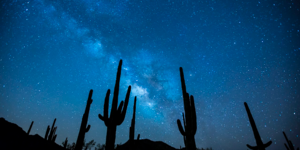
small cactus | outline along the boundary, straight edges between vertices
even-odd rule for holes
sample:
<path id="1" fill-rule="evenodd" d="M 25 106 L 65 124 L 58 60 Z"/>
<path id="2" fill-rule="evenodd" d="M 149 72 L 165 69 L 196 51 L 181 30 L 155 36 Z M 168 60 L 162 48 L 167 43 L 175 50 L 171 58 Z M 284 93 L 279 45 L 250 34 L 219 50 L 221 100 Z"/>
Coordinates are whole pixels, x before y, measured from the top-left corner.
<path id="1" fill-rule="evenodd" d="M 294 145 L 292 143 L 287 137 L 284 131 L 283 133 L 285 138 L 288 144 L 288 147 L 287 144 L 284 144 L 287 150 L 295 150 Z M 299 147 L 296 149 L 299 150 Z"/>
<path id="2" fill-rule="evenodd" d="M 68 144 L 68 139 L 67 137 L 63 143 L 62 143 L 64 148 L 66 149 Z"/>
<path id="3" fill-rule="evenodd" d="M 135 126 L 135 119 L 136 105 L 136 96 L 134 100 L 134 101 L 133 116 L 131 121 L 130 132 L 129 136 L 130 134 L 130 140 L 133 141 L 134 140 Z"/>
<path id="4" fill-rule="evenodd" d="M 251 146 L 247 144 L 247 147 L 254 150 L 265 150 L 265 148 L 266 148 L 272 144 L 272 141 L 270 141 L 265 144 L 263 144 L 263 143 L 260 136 L 258 131 L 254 120 L 251 113 L 249 108 L 246 102 L 244 102 L 245 107 L 247 112 L 250 123 L 254 134 L 254 138 L 255 136 L 257 146 Z"/>
<path id="5" fill-rule="evenodd" d="M 134 102 L 133 115 L 130 128 L 130 132 L 129 136 L 130 134 L 130 140 L 129 138 L 131 148 L 132 150 L 136 149 L 135 140 L 134 142 L 135 127 L 135 121 L 136 107 L 136 98 L 135 96 Z M 138 138 L 139 141 L 139 137 L 140 135 L 139 133 L 137 138 Z"/>
<path id="6" fill-rule="evenodd" d="M 35 122 L 33 121 L 32 121 L 30 126 L 27 132 L 27 135 L 29 135 L 33 124 Z"/>
<path id="7" fill-rule="evenodd" d="M 93 100 L 92 99 L 93 90 L 90 90 L 88 98 L 87 103 L 84 114 L 83 115 L 81 124 L 80 129 L 77 140 L 75 150 L 82 150 L 82 148 L 84 143 L 85 133 L 89 131 L 90 127 L 90 125 L 89 125 L 86 127 L 88 120 L 89 113 L 90 107 L 91 104 Z"/>
<path id="8" fill-rule="evenodd" d="M 48 125 L 45 136 L 45 139 L 52 142 L 55 142 L 57 135 L 55 134 L 56 132 L 57 127 L 53 127 L 55 126 L 56 118 L 55 118 L 51 128 L 51 129 L 50 131 L 50 126 Z"/>

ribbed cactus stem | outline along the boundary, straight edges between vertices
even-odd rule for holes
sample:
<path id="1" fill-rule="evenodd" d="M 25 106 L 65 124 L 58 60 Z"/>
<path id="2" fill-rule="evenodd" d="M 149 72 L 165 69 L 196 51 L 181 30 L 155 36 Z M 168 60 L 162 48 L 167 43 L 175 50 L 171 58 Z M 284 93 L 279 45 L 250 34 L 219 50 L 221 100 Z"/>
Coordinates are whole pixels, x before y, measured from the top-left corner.
<path id="1" fill-rule="evenodd" d="M 244 103 L 247 113 L 249 120 L 250 123 L 253 131 L 257 146 L 251 146 L 247 144 L 247 147 L 254 150 L 266 150 L 264 149 L 272 144 L 272 141 L 270 141 L 265 144 L 263 144 L 263 143 L 260 136 L 258 131 L 254 120 L 249 108 L 247 103 L 245 101 Z"/>
<path id="2" fill-rule="evenodd" d="M 89 114 L 91 103 L 93 102 L 92 98 L 93 90 L 91 89 L 89 93 L 89 96 L 88 97 L 86 106 L 85 111 L 83 115 L 81 124 L 80 129 L 77 140 L 75 148 L 75 150 L 82 150 L 83 145 L 84 143 L 85 133 L 88 132 L 91 126 L 89 124 L 87 127 L 87 125 Z"/>
<path id="3" fill-rule="evenodd" d="M 180 121 L 178 118 L 177 122 L 178 128 L 180 132 L 183 136 L 185 145 L 187 150 L 196 150 L 196 146 L 194 137 L 196 133 L 197 129 L 197 123 L 196 112 L 194 103 L 194 99 L 192 95 L 190 97 L 189 95 L 186 91 L 186 87 L 184 77 L 183 70 L 180 66 L 180 70 L 181 84 L 183 97 L 185 114 L 183 113 L 182 112 L 183 118 L 183 126 L 182 126 Z"/>
<path id="4" fill-rule="evenodd" d="M 104 103 L 104 110 L 103 117 L 100 113 L 98 116 L 100 120 L 104 121 L 104 122 L 107 127 L 106 144 L 106 150 L 113 150 L 114 148 L 115 139 L 116 135 L 116 127 L 121 124 L 124 121 L 126 113 L 129 100 L 130 93 L 131 89 L 131 86 L 129 86 L 127 91 L 125 99 L 125 104 L 122 100 L 120 103 L 118 108 L 117 105 L 118 105 L 118 101 L 119 87 L 121 74 L 122 60 L 120 60 L 117 73 L 116 81 L 114 89 L 113 101 L 112 104 L 110 117 L 108 117 L 108 110 L 109 100 L 110 90 L 107 91 Z"/>
<path id="5" fill-rule="evenodd" d="M 27 132 L 27 135 L 29 135 L 33 124 L 35 122 L 33 121 L 32 121 L 30 126 Z"/>

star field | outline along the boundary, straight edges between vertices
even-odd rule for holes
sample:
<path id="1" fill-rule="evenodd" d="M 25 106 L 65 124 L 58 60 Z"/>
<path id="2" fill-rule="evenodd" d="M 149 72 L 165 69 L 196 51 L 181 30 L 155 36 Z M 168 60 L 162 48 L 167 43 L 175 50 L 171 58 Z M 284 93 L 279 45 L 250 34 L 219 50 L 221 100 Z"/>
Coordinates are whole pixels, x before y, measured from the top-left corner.
<path id="1" fill-rule="evenodd" d="M 31 121 L 35 121 L 30 133 L 44 136 L 47 127 L 56 117 L 57 133 L 56 143 L 61 144 L 67 136 L 70 142 L 76 141 L 90 88 L 94 90 L 88 123 L 92 127 L 86 135 L 87 142 L 93 139 L 98 143 L 105 144 L 106 126 L 97 116 L 103 113 L 104 100 L 107 89 L 114 89 L 119 59 L 123 60 L 119 97 L 119 101 L 124 100 L 128 85 L 132 86 L 126 117 L 123 123 L 117 127 L 116 144 L 125 143 L 129 138 L 129 129 L 132 117 L 134 96 L 137 96 L 136 124 L 135 134 L 140 134 L 142 139 L 149 139 L 155 141 L 162 141 L 176 148 L 184 145 L 183 138 L 178 129 L 176 119 L 182 120 L 183 105 L 179 67 L 183 68 L 188 93 L 194 96 L 197 116 L 197 131 L 195 138 L 197 147 L 211 147 L 215 149 L 247 149 L 246 144 L 256 145 L 253 133 L 243 103 L 247 101 L 263 141 L 273 141 L 269 149 L 284 149 L 285 139 L 281 131 L 285 131 L 290 140 L 298 147 L 300 131 L 300 84 L 300 8 L 299 1 L 289 0 L 282 1 L 272 0 L 257 1 L 249 0 L 238 1 L 230 0 L 158 0 L 145 1 L 138 0 L 78 0 L 70 1 L 48 0 L 5 0 L 0 2 L 0 104 L 0 116 L 11 122 L 15 123 L 27 131 Z"/>

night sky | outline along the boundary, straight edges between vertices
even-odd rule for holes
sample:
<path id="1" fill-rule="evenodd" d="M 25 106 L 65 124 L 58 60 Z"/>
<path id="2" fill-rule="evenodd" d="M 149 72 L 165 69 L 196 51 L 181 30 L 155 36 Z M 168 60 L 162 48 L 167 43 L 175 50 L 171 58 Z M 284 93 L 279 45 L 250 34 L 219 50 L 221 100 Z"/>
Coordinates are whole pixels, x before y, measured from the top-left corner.
<path id="1" fill-rule="evenodd" d="M 75 0 L 71 1 L 53 0 L 37 0 L 33 1 L 13 0 L 1 0 L 0 12 L 0 116 L 11 122 L 15 123 L 27 131 L 31 121 L 35 121 L 30 134 L 45 135 L 46 129 L 57 118 L 56 125 L 58 126 L 56 143 L 61 144 L 67 136 L 70 142 L 76 142 L 90 88 L 94 91 L 89 117 L 90 130 L 86 135 L 87 142 L 93 139 L 98 143 L 105 144 L 106 126 L 97 116 L 103 113 L 104 100 L 107 89 L 114 89 L 119 59 L 123 60 L 120 88 L 119 101 L 124 100 L 128 85 L 132 87 L 127 113 L 123 124 L 117 127 L 116 144 L 125 143 L 129 138 L 129 129 L 132 117 L 134 96 L 137 96 L 136 135 L 141 133 L 141 138 L 164 142 L 176 148 L 184 145 L 183 138 L 178 129 L 176 119 L 182 120 L 183 105 L 179 67 L 183 67 L 188 92 L 194 96 L 197 116 L 197 131 L 195 138 L 197 147 L 211 147 L 215 149 L 247 149 L 246 144 L 256 145 L 254 137 L 243 102 L 247 102 L 255 120 L 263 142 L 273 141 L 269 149 L 284 149 L 285 139 L 281 131 L 285 131 L 290 140 L 299 148 L 300 138 L 300 12 L 300 1 L 290 0 L 147 0 Z"/>

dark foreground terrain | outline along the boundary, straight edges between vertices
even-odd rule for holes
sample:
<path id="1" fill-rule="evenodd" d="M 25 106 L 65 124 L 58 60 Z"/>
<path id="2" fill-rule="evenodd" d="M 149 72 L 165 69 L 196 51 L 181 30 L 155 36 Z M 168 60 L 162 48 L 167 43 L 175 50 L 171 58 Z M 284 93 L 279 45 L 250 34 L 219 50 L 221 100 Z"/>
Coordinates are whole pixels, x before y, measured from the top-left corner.
<path id="1" fill-rule="evenodd" d="M 27 135 L 27 134 L 22 128 L 15 124 L 7 121 L 3 118 L 0 118 L 0 149 L 3 150 L 15 150 L 19 149 L 26 150 L 65 150 L 63 147 L 53 142 L 45 140 L 44 138 L 39 135 L 35 134 L 36 135 Z M 142 139 L 140 140 L 136 140 L 135 142 L 136 146 L 136 150 L 177 150 L 177 149 L 170 146 L 165 143 L 161 142 L 160 141 L 156 142 L 146 139 Z M 130 145 L 128 141 L 122 145 L 118 145 L 116 149 L 117 150 L 128 150 L 130 149 Z"/>
<path id="2" fill-rule="evenodd" d="M 27 150 L 65 150 L 63 147 L 53 142 L 48 141 L 43 138 L 39 135 L 27 135 L 27 134 L 22 128 L 15 124 L 7 121 L 3 118 L 0 118 L 0 145 L 0 149 L 3 150 L 16 150 L 20 149 Z"/>

